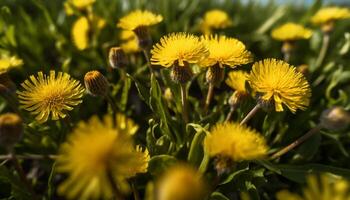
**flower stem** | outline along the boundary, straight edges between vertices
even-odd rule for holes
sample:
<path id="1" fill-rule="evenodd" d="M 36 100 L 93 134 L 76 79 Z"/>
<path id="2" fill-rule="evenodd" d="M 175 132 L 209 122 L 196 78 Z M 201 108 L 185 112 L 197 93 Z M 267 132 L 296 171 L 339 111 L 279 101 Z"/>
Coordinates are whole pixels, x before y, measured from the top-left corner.
<path id="1" fill-rule="evenodd" d="M 140 200 L 140 196 L 136 188 L 134 183 L 131 183 L 132 190 L 133 192 L 134 200 Z"/>
<path id="2" fill-rule="evenodd" d="M 109 181 L 111 185 L 111 187 L 113 191 L 114 197 L 113 199 L 118 200 L 123 200 L 125 199 L 119 190 L 116 182 L 110 169 L 107 169 L 107 176 Z"/>
<path id="3" fill-rule="evenodd" d="M 205 103 L 204 112 L 205 113 L 206 113 L 208 109 L 212 98 L 214 93 L 214 85 L 213 83 L 209 83 L 209 86 L 206 99 Z"/>
<path id="4" fill-rule="evenodd" d="M 320 124 L 310 130 L 305 134 L 299 138 L 295 141 L 290 144 L 277 152 L 271 156 L 271 159 L 275 159 L 283 155 L 299 145 L 300 144 L 302 143 L 312 136 L 317 133 L 321 130 L 322 126 Z"/>
<path id="5" fill-rule="evenodd" d="M 57 157 L 57 155 L 46 155 L 30 154 L 26 154 L 24 155 L 16 155 L 16 158 L 22 159 L 33 160 L 50 159 L 56 159 Z M 12 158 L 11 154 L 6 154 L 8 155 L 0 155 L 0 160 L 7 160 L 12 159 Z"/>
<path id="6" fill-rule="evenodd" d="M 116 105 L 111 95 L 109 94 L 107 94 L 106 97 L 105 97 L 108 102 L 108 103 L 111 107 L 112 109 L 112 113 L 113 125 L 116 126 L 116 118 L 117 110 Z"/>
<path id="7" fill-rule="evenodd" d="M 260 110 L 261 106 L 259 103 L 257 103 L 254 108 L 250 111 L 240 123 L 240 125 L 246 124 L 256 113 Z"/>
<path id="8" fill-rule="evenodd" d="M 284 62 L 285 60 L 288 64 L 289 63 L 291 55 L 291 52 L 285 52 L 284 55 Z"/>
<path id="9" fill-rule="evenodd" d="M 147 62 L 147 65 L 149 69 L 151 74 L 153 74 L 153 71 L 152 66 L 150 62 L 150 58 L 148 50 L 144 49 L 142 50 L 145 58 Z"/>
<path id="10" fill-rule="evenodd" d="M 229 122 L 233 115 L 235 110 L 235 107 L 233 106 L 231 106 L 230 111 L 227 115 L 226 120 L 225 118 L 225 122 Z"/>
<path id="11" fill-rule="evenodd" d="M 187 124 L 189 120 L 188 117 L 188 107 L 186 87 L 186 83 L 182 83 L 180 84 L 181 88 L 181 95 L 182 109 L 182 113 L 183 121 Z"/>
<path id="12" fill-rule="evenodd" d="M 329 46 L 330 40 L 330 34 L 328 33 L 324 33 L 323 37 L 323 41 L 321 49 L 315 65 L 316 67 L 316 68 L 320 67 L 324 60 Z"/>
<path id="13" fill-rule="evenodd" d="M 14 152 L 15 151 L 11 151 L 9 155 L 10 155 L 10 158 L 14 166 L 14 167 L 18 174 L 21 180 L 27 188 L 33 198 L 34 199 L 38 199 L 38 198 L 35 193 L 33 188 L 26 176 L 23 169 L 19 163 L 19 162 Z"/>

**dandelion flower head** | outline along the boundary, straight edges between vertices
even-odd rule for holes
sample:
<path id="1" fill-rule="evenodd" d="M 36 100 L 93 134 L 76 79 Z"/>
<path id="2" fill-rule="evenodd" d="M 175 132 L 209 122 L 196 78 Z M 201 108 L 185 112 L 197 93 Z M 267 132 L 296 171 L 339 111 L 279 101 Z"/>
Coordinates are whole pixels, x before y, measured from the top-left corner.
<path id="1" fill-rule="evenodd" d="M 154 45 L 151 51 L 152 56 L 151 59 L 151 63 L 154 65 L 160 65 L 164 67 L 172 67 L 175 63 L 181 66 L 185 66 L 185 63 L 197 63 L 199 62 L 209 55 L 209 51 L 204 42 L 200 40 L 200 38 L 191 34 L 180 32 L 182 33 L 172 33 L 166 36 L 163 36 L 160 40 L 160 42 Z"/>
<path id="2" fill-rule="evenodd" d="M 58 165 L 57 170 L 62 173 L 66 173 L 70 176 L 58 187 L 58 192 L 65 195 L 70 199 L 96 199 L 100 198 L 105 199 L 113 197 L 112 179 L 120 192 L 126 193 L 129 189 L 126 179 L 133 176 L 137 173 L 141 173 L 145 172 L 145 154 L 139 151 L 133 146 L 133 142 L 130 134 L 126 134 L 120 130 L 118 126 L 114 126 L 112 117 L 108 115 L 101 121 L 97 116 L 93 116 L 88 122 L 80 122 L 77 127 L 69 137 L 67 141 L 60 148 L 57 160 Z"/>
<path id="3" fill-rule="evenodd" d="M 35 119 L 41 123 L 46 122 L 51 115 L 51 120 L 57 120 L 60 118 L 66 118 L 66 111 L 69 111 L 73 109 L 73 107 L 81 103 L 84 90 L 79 81 L 71 78 L 69 74 L 61 72 L 50 71 L 50 74 L 48 75 L 43 74 L 43 72 L 39 72 L 37 76 L 32 75 L 20 85 L 25 89 L 17 92 L 21 107 L 36 115 Z"/>
<path id="4" fill-rule="evenodd" d="M 163 17 L 161 15 L 155 14 L 151 12 L 146 10 L 144 11 L 140 10 L 136 10 L 121 18 L 116 26 L 123 29 L 132 31 L 139 27 L 146 27 L 154 25 L 160 23 L 163 19 Z"/>
<path id="5" fill-rule="evenodd" d="M 320 25 L 325 24 L 330 22 L 339 20 L 346 19 L 350 18 L 350 11 L 348 8 L 332 7 L 326 7 L 319 10 L 312 16 L 311 21 L 313 24 Z"/>
<path id="6" fill-rule="evenodd" d="M 11 69 L 14 68 L 19 67 L 23 65 L 23 60 L 20 59 L 15 56 L 11 56 L 11 57 L 6 56 L 1 58 L 0 59 L 0 74 L 6 72 Z"/>
<path id="7" fill-rule="evenodd" d="M 267 153 L 268 148 L 264 137 L 257 132 L 245 126 L 240 125 L 236 123 L 222 123 L 216 125 L 210 132 L 210 134 L 205 137 L 204 142 L 204 147 L 210 156 L 220 156 L 229 158 L 233 161 L 237 162 L 247 160 L 262 159 Z"/>
<path id="8" fill-rule="evenodd" d="M 258 94 L 260 99 L 268 102 L 272 101 L 274 103 L 275 109 L 278 113 L 284 110 L 282 104 L 288 107 L 291 112 L 295 113 L 297 109 L 305 110 L 308 105 L 310 101 L 311 91 L 309 84 L 303 74 L 297 71 L 296 68 L 283 61 L 274 59 L 265 59 L 265 60 L 254 63 L 252 69 L 248 78 L 249 83 L 254 92 Z"/>
<path id="9" fill-rule="evenodd" d="M 90 21 L 91 21 L 97 29 L 101 29 L 105 26 L 106 22 L 102 18 L 95 16 L 90 16 L 90 20 L 88 17 L 81 17 L 76 20 L 73 25 L 72 30 L 72 35 L 73 41 L 78 50 L 84 50 L 89 47 L 90 37 L 90 33 L 92 26 L 91 28 Z"/>
<path id="10" fill-rule="evenodd" d="M 228 77 L 225 82 L 226 82 L 226 84 L 234 90 L 238 92 L 243 94 L 247 94 L 248 92 L 245 86 L 248 79 L 248 73 L 240 70 L 236 71 L 232 71 L 228 73 Z"/>
<path id="11" fill-rule="evenodd" d="M 176 164 L 178 165 L 173 166 L 165 172 L 165 173 L 161 178 L 158 184 L 157 199 L 166 200 L 201 200 L 205 199 L 206 185 L 201 176 L 196 170 L 189 166 L 181 164 Z"/>
<path id="12" fill-rule="evenodd" d="M 200 64 L 201 66 L 205 67 L 209 67 L 218 64 L 221 66 L 226 65 L 231 67 L 235 67 L 238 65 L 246 64 L 252 61 L 252 54 L 248 51 L 243 43 L 235 38 L 231 38 L 223 36 L 219 36 L 215 35 L 216 36 L 208 36 L 202 37 L 203 43 L 204 41 L 209 50 L 209 56 L 204 59 Z"/>
<path id="13" fill-rule="evenodd" d="M 292 41 L 302 39 L 309 39 L 312 35 L 312 30 L 306 28 L 301 25 L 289 22 L 272 30 L 271 35 L 275 40 L 284 41 Z"/>
<path id="14" fill-rule="evenodd" d="M 95 3 L 96 0 L 67 0 L 68 5 L 74 6 L 76 8 L 80 10 L 85 9 Z"/>
<path id="15" fill-rule="evenodd" d="M 201 29 L 204 34 L 210 34 L 213 28 L 214 29 L 223 29 L 228 27 L 232 25 L 232 22 L 230 18 L 227 13 L 223 11 L 218 9 L 214 9 L 214 10 L 207 11 L 204 15 L 203 20 L 201 24 Z"/>

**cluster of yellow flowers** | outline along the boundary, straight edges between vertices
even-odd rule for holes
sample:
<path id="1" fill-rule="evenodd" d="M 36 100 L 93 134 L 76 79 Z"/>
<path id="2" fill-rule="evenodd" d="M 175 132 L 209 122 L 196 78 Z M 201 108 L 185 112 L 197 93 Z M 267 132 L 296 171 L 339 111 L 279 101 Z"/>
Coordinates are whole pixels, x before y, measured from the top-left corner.
<path id="1" fill-rule="evenodd" d="M 148 150 L 134 144 L 133 138 L 139 127 L 124 114 L 105 115 L 102 120 L 95 115 L 86 122 L 80 121 L 60 148 L 56 166 L 59 173 L 68 173 L 68 178 L 59 186 L 59 192 L 71 199 L 88 199 L 111 198 L 118 194 L 125 194 L 131 190 L 128 180 L 137 174 L 147 172 L 150 156 Z M 213 30 L 231 27 L 232 22 L 224 11 L 213 10 L 205 14 L 201 27 L 204 35 L 200 37 L 185 32 L 171 33 L 162 37 L 159 42 L 153 45 L 147 28 L 164 20 L 162 16 L 148 11 L 136 10 L 120 19 L 116 26 L 123 29 L 121 39 L 125 42 L 121 49 L 128 53 L 144 50 L 147 59 L 148 49 L 151 53 L 150 64 L 172 69 L 173 79 L 183 85 L 192 78 L 192 65 L 197 65 L 207 70 L 207 82 L 211 85 L 220 85 L 224 78 L 224 67 L 231 69 L 254 62 L 253 55 L 242 41 L 228 36 L 212 34 Z M 253 63 L 251 71 L 235 70 L 229 72 L 225 83 L 234 90 L 231 100 L 236 105 L 243 96 L 253 96 L 260 106 L 271 105 L 278 113 L 288 108 L 293 114 L 298 110 L 305 110 L 310 103 L 311 91 L 310 86 L 304 75 L 286 61 L 269 58 Z M 35 116 L 36 121 L 43 123 L 50 119 L 55 120 L 67 118 L 68 112 L 81 103 L 85 90 L 78 80 L 73 79 L 68 73 L 51 71 L 48 76 L 41 71 L 36 76 L 32 75 L 20 85 L 24 88 L 17 92 L 21 107 Z M 267 157 L 269 148 L 263 135 L 243 124 L 227 122 L 215 124 L 204 139 L 203 147 L 206 154 L 216 158 L 216 169 L 221 172 L 229 168 L 231 163 L 260 159 Z M 194 169 L 186 165 L 179 165 L 168 171 L 159 181 L 158 198 L 162 200 L 204 200 L 206 185 L 201 175 Z M 100 30 L 106 25 L 104 20 L 88 11 L 88 15 L 79 17 L 72 27 L 73 42 L 80 51 L 89 48 L 91 31 Z M 272 31 L 271 36 L 277 40 L 290 42 L 311 37 L 312 31 L 298 24 L 288 23 Z M 85 76 L 84 83 L 88 93 L 108 99 L 109 84 L 106 78 L 97 71 L 90 71 Z M 339 19 L 350 18 L 350 10 L 337 8 L 328 8 L 320 10 L 311 20 L 316 24 L 328 23 Z M 95 0 L 66 0 L 66 14 L 74 13 L 74 9 L 90 11 Z M 0 70 L 20 65 L 21 61 L 12 58 L 0 60 Z M 316 193 L 312 185 L 310 190 L 305 190 L 305 199 L 317 199 L 334 193 L 324 194 Z M 285 191 L 277 195 L 277 199 L 300 199 L 302 198 Z M 344 188 L 336 186 L 331 191 L 339 191 Z M 252 91 L 246 88 L 248 84 Z M 183 113 L 186 108 L 183 103 Z"/>

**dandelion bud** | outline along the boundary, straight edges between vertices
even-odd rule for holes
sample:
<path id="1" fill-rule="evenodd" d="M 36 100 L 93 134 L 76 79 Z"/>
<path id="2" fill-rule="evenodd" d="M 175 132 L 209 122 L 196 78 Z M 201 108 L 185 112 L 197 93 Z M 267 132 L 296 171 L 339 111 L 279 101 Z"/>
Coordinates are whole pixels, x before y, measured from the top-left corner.
<path id="1" fill-rule="evenodd" d="M 205 199 L 206 193 L 205 195 L 206 186 L 199 173 L 195 170 L 188 166 L 175 166 L 168 170 L 165 174 L 160 181 L 158 185 L 157 196 L 159 200 L 201 200 Z"/>
<path id="2" fill-rule="evenodd" d="M 15 84 L 11 79 L 8 74 L 9 73 L 4 72 L 6 73 L 0 73 L 0 84 L 4 85 L 9 90 L 12 92 L 15 92 L 16 90 L 16 86 Z"/>
<path id="3" fill-rule="evenodd" d="M 305 64 L 303 64 L 301 65 L 296 68 L 298 72 L 303 73 L 301 74 L 307 75 L 309 72 L 309 66 Z"/>
<path id="4" fill-rule="evenodd" d="M 281 51 L 285 54 L 289 54 L 290 53 L 294 50 L 295 46 L 293 42 L 287 41 L 285 41 L 282 46 L 282 47 Z"/>
<path id="5" fill-rule="evenodd" d="M 138 39 L 138 43 L 140 48 L 144 50 L 149 50 L 152 45 L 152 39 L 149 33 L 149 31 L 147 27 L 145 26 L 138 26 L 134 31 Z"/>
<path id="6" fill-rule="evenodd" d="M 215 85 L 219 85 L 223 80 L 224 78 L 224 69 L 218 65 L 214 65 L 214 66 L 208 68 L 208 69 L 206 73 L 206 81 Z"/>
<path id="7" fill-rule="evenodd" d="M 90 94 L 93 96 L 106 96 L 108 92 L 108 88 L 109 84 L 108 80 L 106 79 L 104 75 L 103 75 L 98 71 L 94 71 L 91 71 L 85 74 L 84 80 L 85 86 L 89 94 Z"/>
<path id="8" fill-rule="evenodd" d="M 344 129 L 349 125 L 350 121 L 350 113 L 346 111 L 343 107 L 337 106 L 330 108 L 322 112 L 320 119 L 320 123 L 322 126 L 322 127 L 332 131 L 339 131 Z"/>
<path id="9" fill-rule="evenodd" d="M 13 147 L 21 138 L 23 133 L 23 124 L 22 120 L 17 114 L 11 113 L 8 113 L 0 115 L 0 145 L 4 146 L 9 149 Z"/>
<path id="10" fill-rule="evenodd" d="M 229 105 L 232 107 L 236 107 L 240 102 L 243 97 L 247 95 L 240 92 L 236 91 L 231 95 L 231 96 L 228 101 Z"/>
<path id="11" fill-rule="evenodd" d="M 125 54 L 125 53 L 121 47 L 112 47 L 109 51 L 109 62 L 112 68 L 122 68 L 128 65 L 128 60 Z"/>
<path id="12" fill-rule="evenodd" d="M 177 83 L 181 83 L 182 84 L 187 82 L 192 78 L 193 74 L 190 67 L 189 68 L 188 63 L 184 63 L 184 66 L 180 66 L 177 64 L 176 64 L 172 67 L 171 76 L 172 80 Z"/>

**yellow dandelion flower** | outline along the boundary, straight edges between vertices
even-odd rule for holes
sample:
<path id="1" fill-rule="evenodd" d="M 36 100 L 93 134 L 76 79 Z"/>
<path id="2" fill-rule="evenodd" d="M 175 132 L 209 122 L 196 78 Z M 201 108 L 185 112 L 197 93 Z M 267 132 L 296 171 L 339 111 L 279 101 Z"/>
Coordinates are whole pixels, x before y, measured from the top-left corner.
<path id="1" fill-rule="evenodd" d="M 57 120 L 60 118 L 66 118 L 66 110 L 70 111 L 75 106 L 81 103 L 84 90 L 79 81 L 71 78 L 69 74 L 61 72 L 50 71 L 50 75 L 45 75 L 41 72 L 39 72 L 37 78 L 33 75 L 28 79 L 24 81 L 21 85 L 24 89 L 24 91 L 17 91 L 20 103 L 22 104 L 21 107 L 36 115 L 35 119 L 41 123 L 46 122 L 51 115 L 51 120 Z"/>
<path id="2" fill-rule="evenodd" d="M 157 199 L 164 200 L 201 200 L 205 199 L 206 194 L 205 192 L 207 188 L 205 183 L 200 174 L 196 170 L 189 166 L 185 165 L 175 165 L 166 171 L 166 172 L 161 178 L 157 186 L 158 187 L 157 194 Z"/>
<path id="3" fill-rule="evenodd" d="M 276 195 L 276 199 L 279 200 L 332 200 L 330 199 L 339 200 L 350 200 L 350 187 L 349 182 L 344 179 L 340 177 L 335 176 L 331 176 L 331 174 L 323 174 L 319 177 L 315 176 L 316 175 L 311 175 L 307 177 L 307 187 L 304 188 L 302 196 L 285 190 L 280 191 Z"/>
<path id="4" fill-rule="evenodd" d="M 87 48 L 89 44 L 89 30 L 90 30 L 88 18 L 86 17 L 80 17 L 79 19 L 74 22 L 72 30 L 72 37 L 75 45 L 79 50 L 83 50 Z"/>
<path id="5" fill-rule="evenodd" d="M 210 132 L 210 134 L 205 137 L 204 142 L 204 147 L 207 153 L 208 152 L 210 156 L 217 156 L 222 157 L 229 158 L 233 161 L 237 162 L 247 160 L 262 159 L 267 153 L 268 148 L 264 137 L 257 132 L 243 125 L 243 126 L 236 123 L 223 123 L 221 124 L 217 124 Z"/>
<path id="6" fill-rule="evenodd" d="M 231 38 L 223 36 L 219 36 L 215 35 L 215 36 L 206 37 L 202 37 L 202 39 L 208 47 L 209 51 L 209 56 L 204 59 L 204 60 L 200 62 L 200 65 L 204 67 L 208 67 L 212 66 L 216 64 L 222 65 L 226 65 L 231 67 L 235 67 L 238 65 L 246 64 L 252 61 L 252 54 L 248 51 L 243 43 L 235 38 Z"/>
<path id="7" fill-rule="evenodd" d="M 143 148 L 139 145 L 136 146 L 136 151 L 141 153 L 142 156 L 140 158 L 142 161 L 141 165 L 135 166 L 136 168 L 134 170 L 135 172 L 140 173 L 146 173 L 148 169 L 148 164 L 150 160 L 150 158 L 151 158 L 148 150 L 146 147 L 143 151 Z"/>
<path id="8" fill-rule="evenodd" d="M 15 56 L 10 56 L 12 57 L 6 57 L 0 58 L 0 73 L 2 73 L 6 72 L 11 69 L 14 68 L 19 67 L 23 65 L 23 60 L 20 59 Z"/>
<path id="9" fill-rule="evenodd" d="M 118 113 L 116 116 L 116 123 L 118 127 L 118 129 L 126 134 L 133 135 L 136 133 L 139 128 L 139 126 L 131 119 L 127 118 L 124 114 Z"/>
<path id="10" fill-rule="evenodd" d="M 326 7 L 319 10 L 312 16 L 311 21 L 312 23 L 318 25 L 322 25 L 330 22 L 339 20 L 346 19 L 350 18 L 350 11 L 348 8 L 332 7 Z"/>
<path id="11" fill-rule="evenodd" d="M 215 9 L 213 10 L 207 11 L 204 15 L 203 20 L 201 24 L 201 31 L 205 34 L 211 34 L 212 29 L 223 29 L 228 27 L 232 25 L 232 22 L 230 18 L 227 13 L 221 10 Z"/>
<path id="12" fill-rule="evenodd" d="M 136 34 L 132 31 L 126 30 L 122 30 L 120 33 L 120 39 L 124 41 L 127 40 L 135 39 L 136 38 Z"/>
<path id="13" fill-rule="evenodd" d="M 301 25 L 289 22 L 289 23 L 284 24 L 272 30 L 271 35 L 275 40 L 286 41 L 291 41 L 303 39 L 309 39 L 312 35 L 312 30 L 306 28 Z"/>
<path id="14" fill-rule="evenodd" d="M 145 27 L 154 25 L 160 23 L 163 19 L 164 18 L 160 15 L 158 15 L 146 10 L 144 11 L 140 10 L 136 10 L 121 18 L 116 26 L 123 29 L 132 31 L 139 27 Z"/>
<path id="15" fill-rule="evenodd" d="M 85 17 L 81 17 L 76 20 L 73 25 L 72 30 L 72 35 L 73 41 L 78 50 L 84 50 L 88 48 L 90 40 L 90 33 L 92 28 L 94 27 L 98 30 L 102 29 L 105 26 L 106 22 L 105 20 L 97 16 L 92 16 L 92 15 L 88 17 L 90 18 Z M 90 22 L 92 22 L 93 26 L 93 27 L 91 27 Z"/>
<path id="16" fill-rule="evenodd" d="M 143 152 L 139 152 L 134 148 L 131 136 L 120 131 L 118 127 L 113 126 L 113 120 L 111 116 L 105 116 L 102 122 L 97 116 L 93 116 L 88 122 L 80 122 L 68 139 L 60 148 L 57 160 L 57 170 L 62 173 L 66 173 L 70 176 L 58 187 L 58 193 L 66 196 L 70 199 L 107 199 L 113 197 L 113 184 L 115 184 L 118 190 L 124 193 L 128 192 L 129 188 L 126 179 L 144 171 L 140 166 L 145 166 L 145 157 Z"/>
<path id="17" fill-rule="evenodd" d="M 71 5 L 80 10 L 86 9 L 88 7 L 95 3 L 96 0 L 67 0 L 67 3 Z"/>
<path id="18" fill-rule="evenodd" d="M 140 52 L 141 50 L 139 46 L 137 38 L 133 38 L 135 39 L 131 39 L 122 43 L 120 46 L 123 50 L 124 52 L 128 54 Z"/>
<path id="19" fill-rule="evenodd" d="M 171 67 L 175 63 L 180 66 L 184 66 L 184 63 L 197 63 L 199 62 L 209 55 L 209 51 L 204 42 L 201 41 L 199 37 L 186 33 L 173 33 L 168 35 L 161 38 L 159 43 L 155 44 L 151 52 L 152 55 L 151 62 L 154 65 L 160 65 L 164 67 Z"/>
<path id="20" fill-rule="evenodd" d="M 254 63 L 252 70 L 248 78 L 248 81 L 252 89 L 258 94 L 260 99 L 269 102 L 273 102 L 275 106 L 275 111 L 280 112 L 284 110 L 282 104 L 288 107 L 291 112 L 295 113 L 297 109 L 305 110 L 308 105 L 310 101 L 311 91 L 309 84 L 302 73 L 298 72 L 295 67 L 290 65 L 284 61 L 273 59 L 265 59 L 265 60 Z"/>
<path id="21" fill-rule="evenodd" d="M 304 200 L 297 194 L 292 193 L 287 190 L 281 190 L 283 191 L 279 191 L 276 195 L 276 199 L 279 200 Z"/>
<path id="22" fill-rule="evenodd" d="M 226 84 L 234 90 L 238 92 L 243 94 L 247 94 L 248 92 L 245 86 L 248 79 L 248 73 L 243 71 L 239 71 L 241 70 L 237 71 L 232 71 L 228 73 L 228 77 L 225 82 L 226 82 Z"/>

